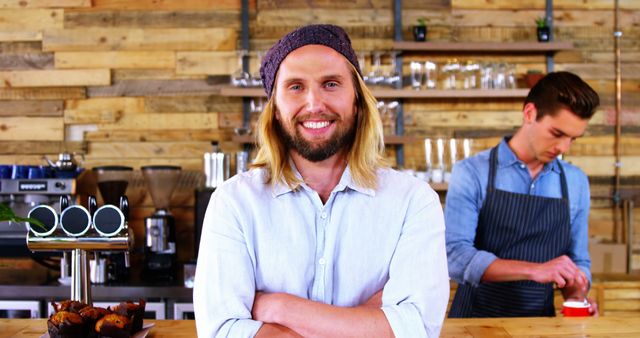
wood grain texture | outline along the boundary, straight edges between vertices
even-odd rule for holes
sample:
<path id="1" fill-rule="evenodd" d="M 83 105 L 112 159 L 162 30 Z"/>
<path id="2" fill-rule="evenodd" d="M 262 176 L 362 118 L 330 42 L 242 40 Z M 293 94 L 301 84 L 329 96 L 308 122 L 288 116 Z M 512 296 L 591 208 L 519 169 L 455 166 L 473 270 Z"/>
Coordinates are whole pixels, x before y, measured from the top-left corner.
<path id="1" fill-rule="evenodd" d="M 218 117 L 216 113 L 199 113 L 185 114 L 177 113 L 175 114 L 168 113 L 164 114 L 125 114 L 114 123 L 102 124 L 98 126 L 99 130 L 164 130 L 181 129 L 208 130 L 218 128 Z"/>
<path id="2" fill-rule="evenodd" d="M 203 153 L 211 150 L 211 146 L 210 142 L 179 142 L 175 141 L 167 142 L 112 142 L 91 142 L 89 145 L 89 150 L 87 155 L 94 159 L 97 158 L 157 158 L 169 158 L 173 159 L 180 158 L 196 158 L 201 157 Z"/>
<path id="3" fill-rule="evenodd" d="M 242 109 L 242 99 L 211 95 L 209 96 L 188 96 L 166 97 L 149 97 L 145 98 L 145 111 L 151 113 L 175 113 L 182 112 L 186 113 L 195 112 L 234 112 L 239 113 Z"/>
<path id="4" fill-rule="evenodd" d="M 236 52 L 206 52 L 178 52 L 176 56 L 177 60 L 176 67 L 176 74 L 222 75 L 228 75 L 239 69 L 238 62 L 238 57 Z M 251 68 L 256 69 L 255 65 Z"/>
<path id="5" fill-rule="evenodd" d="M 126 96 L 169 96 L 178 95 L 182 96 L 187 95 L 210 95 L 219 93 L 221 85 L 208 83 L 206 80 L 127 80 L 114 83 L 112 86 L 90 87 L 86 90 L 89 97 L 103 97 Z"/>
<path id="6" fill-rule="evenodd" d="M 237 34 L 234 29 L 226 28 L 185 28 L 163 29 L 137 29 L 115 28 L 110 29 L 100 28 L 49 30 L 43 36 L 43 51 L 101 51 L 116 50 L 123 51 L 127 50 L 136 51 L 165 51 L 169 50 L 176 51 L 189 50 L 193 51 L 202 50 L 232 50 L 236 47 Z"/>
<path id="7" fill-rule="evenodd" d="M 240 29 L 240 11 L 236 10 L 209 10 L 153 11 L 115 11 L 94 11 L 90 12 L 84 11 L 65 11 L 64 22 L 65 28 L 72 29 L 76 28 L 99 27 L 117 27 L 140 28 L 211 28 L 214 21 L 216 27 L 223 27 L 236 29 Z"/>
<path id="8" fill-rule="evenodd" d="M 48 101 L 0 101 L 0 116 L 63 116 L 63 111 L 64 103 L 62 100 Z"/>
<path id="9" fill-rule="evenodd" d="M 85 69 L 81 70 L 75 69 L 73 70 L 48 70 L 26 71 L 6 71 L 0 72 L 0 88 L 27 87 L 65 87 L 110 85 L 110 71 L 107 69 Z"/>
<path id="10" fill-rule="evenodd" d="M 57 9 L 4 9 L 0 11 L 0 30 L 5 31 L 33 31 L 53 29 L 63 29 L 63 10 Z"/>
<path id="11" fill-rule="evenodd" d="M 451 9 L 532 9 L 545 10 L 545 3 L 537 0 L 521 0 L 516 2 L 508 0 L 451 0 Z M 613 9 L 613 2 L 608 0 L 553 0 L 554 9 Z M 619 5 L 621 9 L 640 9 L 640 4 L 634 0 L 619 0 Z"/>
<path id="12" fill-rule="evenodd" d="M 223 9 L 231 9 L 240 10 L 240 1 L 234 0 L 185 0 L 181 1 L 169 0 L 138 0 L 134 1 L 124 0 L 92 0 L 92 9 L 97 10 L 111 9 L 124 10 L 200 10 Z M 256 5 L 256 0 L 249 0 L 249 9 L 255 9 Z"/>
<path id="13" fill-rule="evenodd" d="M 58 117 L 3 117 L 0 121 L 0 140 L 13 141 L 29 140 L 38 141 L 62 141 L 64 137 L 64 128 L 62 118 Z"/>
<path id="14" fill-rule="evenodd" d="M 98 68 L 125 69 L 137 69 L 141 68 L 148 69 L 175 69 L 176 63 L 175 61 L 176 57 L 175 53 L 170 51 L 147 51 L 143 52 L 137 51 L 125 51 L 111 52 L 107 51 L 105 52 L 59 52 L 55 53 L 55 67 L 59 69 Z"/>
<path id="15" fill-rule="evenodd" d="M 224 131 L 220 129 L 212 129 L 194 130 L 188 129 L 166 130 L 104 130 L 89 132 L 85 133 L 85 140 L 90 141 L 97 141 L 106 142 L 113 141 L 122 142 L 129 141 L 127 142 L 164 141 L 210 141 L 226 139 L 231 139 L 230 132 Z"/>
<path id="16" fill-rule="evenodd" d="M 344 9 L 340 11 L 340 15 L 336 15 L 336 10 L 310 8 L 312 9 L 269 10 L 261 10 L 257 15 L 256 21 L 259 26 L 281 25 L 298 26 L 320 22 L 340 25 L 343 26 L 367 26 L 388 25 L 392 23 L 392 11 L 389 9 Z"/>
<path id="17" fill-rule="evenodd" d="M 3 88 L 0 92 L 0 100 L 46 100 L 69 99 L 79 99 L 86 98 L 86 92 L 85 88 L 75 87 L 68 88 L 54 87 L 49 87 L 47 88 Z"/>
<path id="18" fill-rule="evenodd" d="M 64 8 L 87 7 L 91 7 L 91 0 L 0 0 L 0 9 L 9 8 Z"/>
<path id="19" fill-rule="evenodd" d="M 47 141 L 0 141 L 0 154 L 5 155 L 18 154 L 23 155 L 60 153 L 64 151 L 74 153 L 86 153 L 86 143 L 82 142 Z"/>
<path id="20" fill-rule="evenodd" d="M 41 31 L 0 31 L 0 41 L 41 41 L 43 35 Z"/>
<path id="21" fill-rule="evenodd" d="M 0 71 L 13 70 L 23 70 L 50 69 L 54 68 L 54 59 L 52 53 L 34 53 L 32 54 L 0 54 Z"/>

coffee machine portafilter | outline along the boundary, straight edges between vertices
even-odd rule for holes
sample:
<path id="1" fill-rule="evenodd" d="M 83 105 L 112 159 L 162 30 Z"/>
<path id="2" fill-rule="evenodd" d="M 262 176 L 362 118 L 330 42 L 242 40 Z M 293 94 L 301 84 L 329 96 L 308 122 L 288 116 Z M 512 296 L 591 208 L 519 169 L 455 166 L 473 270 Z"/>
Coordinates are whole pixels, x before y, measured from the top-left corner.
<path id="1" fill-rule="evenodd" d="M 44 205 L 36 206 L 30 211 L 28 217 L 39 220 L 42 225 L 28 223 L 27 246 L 32 251 L 62 251 L 71 253 L 71 300 L 76 300 L 91 305 L 92 303 L 91 290 L 89 282 L 89 268 L 87 254 L 91 252 L 106 251 L 123 251 L 127 254 L 133 246 L 133 240 L 127 225 L 128 203 L 126 196 L 121 197 L 119 209 L 114 206 L 106 205 L 96 211 L 97 204 L 94 196 L 89 196 L 89 210 L 80 205 L 68 206 L 68 200 L 63 196 L 60 203 L 61 207 L 60 217 L 50 206 Z"/>

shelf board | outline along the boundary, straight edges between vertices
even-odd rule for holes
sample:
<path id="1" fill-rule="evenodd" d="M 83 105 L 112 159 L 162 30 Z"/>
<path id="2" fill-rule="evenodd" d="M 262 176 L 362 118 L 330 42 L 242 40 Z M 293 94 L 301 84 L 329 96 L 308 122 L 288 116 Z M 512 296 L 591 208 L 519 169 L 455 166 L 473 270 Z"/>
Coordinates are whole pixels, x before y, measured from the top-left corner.
<path id="1" fill-rule="evenodd" d="M 424 90 L 402 89 L 374 89 L 373 92 L 374 96 L 379 99 L 382 98 L 522 98 L 528 96 L 529 88 L 523 88 L 521 89 L 499 89 L 492 90 L 482 89 L 452 90 L 434 89 Z"/>
<path id="2" fill-rule="evenodd" d="M 254 87 L 250 88 L 244 87 L 235 87 L 230 85 L 228 86 L 223 86 L 220 91 L 220 96 L 239 97 L 266 97 L 266 93 L 262 87 Z"/>
<path id="3" fill-rule="evenodd" d="M 482 89 L 456 90 L 444 90 L 440 89 L 426 90 L 400 89 L 381 89 L 373 88 L 372 93 L 377 99 L 384 98 L 525 98 L 530 90 L 525 88 L 521 89 L 488 90 Z M 266 97 L 265 91 L 260 88 L 246 88 L 226 86 L 221 89 L 220 95 L 224 96 L 239 97 Z"/>
<path id="4" fill-rule="evenodd" d="M 569 42 L 424 42 L 402 41 L 395 41 L 392 49 L 404 51 L 422 51 L 445 52 L 480 52 L 484 53 L 488 52 L 499 53 L 531 53 L 538 52 L 542 53 L 573 49 L 573 43 Z"/>
<path id="5" fill-rule="evenodd" d="M 384 135 L 385 144 L 390 145 L 396 145 L 412 143 L 420 142 L 424 139 L 420 138 L 411 136 L 389 135 Z M 236 143 L 247 144 L 256 144 L 256 138 L 252 135 L 232 135 L 232 141 Z"/>

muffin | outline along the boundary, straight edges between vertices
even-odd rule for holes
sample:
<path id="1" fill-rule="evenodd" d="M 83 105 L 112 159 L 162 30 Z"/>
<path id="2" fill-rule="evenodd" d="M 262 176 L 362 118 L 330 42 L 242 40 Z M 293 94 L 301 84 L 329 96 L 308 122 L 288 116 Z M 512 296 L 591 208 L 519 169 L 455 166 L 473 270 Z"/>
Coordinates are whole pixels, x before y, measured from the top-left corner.
<path id="1" fill-rule="evenodd" d="M 51 304 L 55 311 L 56 312 L 62 311 L 66 311 L 75 313 L 79 313 L 80 310 L 88 306 L 87 304 L 77 301 L 69 300 L 65 300 L 59 303 L 55 303 L 54 301 L 51 301 Z"/>
<path id="2" fill-rule="evenodd" d="M 113 308 L 113 312 L 124 316 L 128 317 L 131 323 L 131 329 L 130 333 L 133 334 L 141 330 L 142 330 L 144 314 L 145 314 L 145 302 L 143 299 L 139 299 L 139 304 L 134 303 L 134 302 L 129 300 L 121 303 Z"/>
<path id="3" fill-rule="evenodd" d="M 125 315 L 121 315 L 116 313 L 112 313 L 104 316 L 96 322 L 95 327 L 95 331 L 99 337 L 120 338 L 131 338 L 131 323 Z"/>
<path id="4" fill-rule="evenodd" d="M 106 315 L 111 314 L 111 311 L 103 308 L 97 307 L 90 307 L 88 306 L 83 308 L 79 312 L 79 314 L 82 318 L 88 328 L 90 328 L 88 336 L 90 338 L 98 337 L 98 335 L 95 331 L 94 328 L 97 321 Z"/>
<path id="5" fill-rule="evenodd" d="M 50 316 L 47 322 L 49 336 L 52 338 L 71 338 L 86 337 L 89 331 L 89 327 L 84 322 L 83 318 L 77 313 L 66 311 L 58 311 Z"/>

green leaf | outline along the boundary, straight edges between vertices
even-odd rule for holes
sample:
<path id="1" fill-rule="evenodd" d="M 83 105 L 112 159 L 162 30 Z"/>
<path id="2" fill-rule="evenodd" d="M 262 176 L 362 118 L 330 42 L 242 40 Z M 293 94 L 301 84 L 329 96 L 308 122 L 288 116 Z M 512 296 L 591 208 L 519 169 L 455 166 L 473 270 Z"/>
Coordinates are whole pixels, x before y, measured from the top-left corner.
<path id="1" fill-rule="evenodd" d="M 5 203 L 0 203 L 0 221 L 6 221 L 19 223 L 24 222 L 28 222 L 32 226 L 34 225 L 38 227 L 43 230 L 47 230 L 44 225 L 41 221 L 33 218 L 28 218 L 16 216 L 13 210 Z"/>

